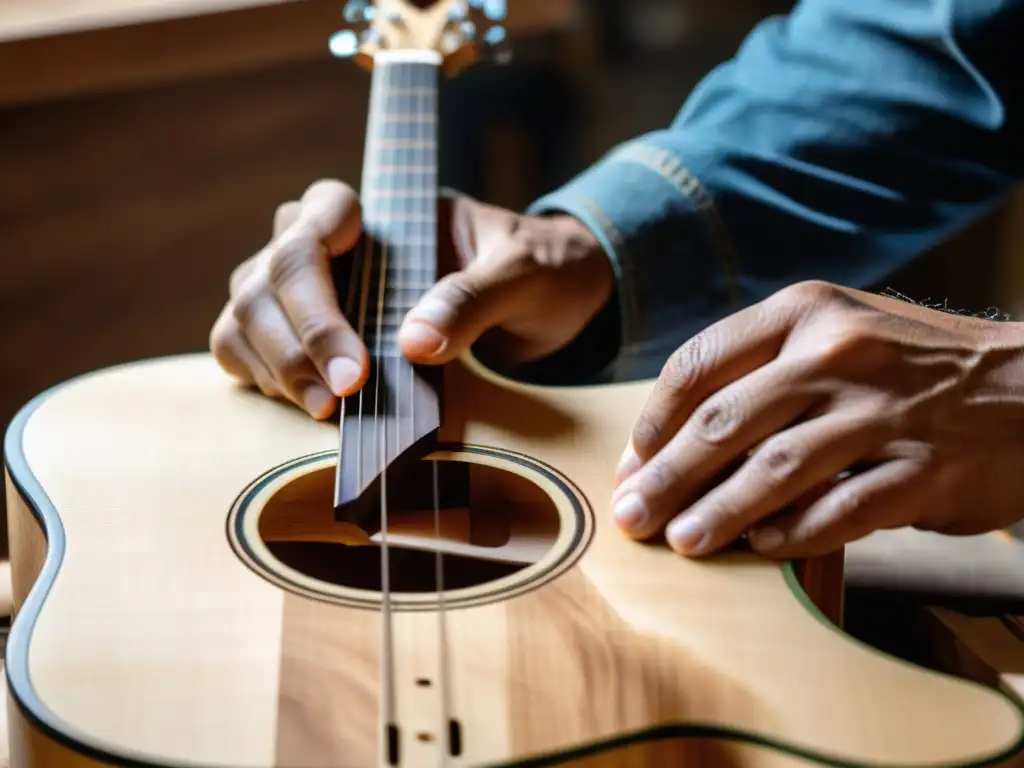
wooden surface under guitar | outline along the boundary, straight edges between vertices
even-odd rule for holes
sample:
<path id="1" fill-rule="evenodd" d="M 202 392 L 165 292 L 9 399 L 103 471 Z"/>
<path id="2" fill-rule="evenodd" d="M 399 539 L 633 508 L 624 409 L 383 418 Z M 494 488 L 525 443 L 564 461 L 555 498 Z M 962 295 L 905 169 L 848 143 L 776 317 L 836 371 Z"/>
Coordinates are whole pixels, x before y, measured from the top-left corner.
<path id="1" fill-rule="evenodd" d="M 824 763 L 890 766 L 979 765 L 1017 750 L 1024 732 L 1020 709 L 996 691 L 898 662 L 847 638 L 803 600 L 789 568 L 740 552 L 702 561 L 682 559 L 664 547 L 630 542 L 610 523 L 607 503 L 614 466 L 650 383 L 561 390 L 529 387 L 502 380 L 468 360 L 446 370 L 444 456 L 483 471 L 478 498 L 490 515 L 503 494 L 538 516 L 534 523 L 479 543 L 456 521 L 443 536 L 479 555 L 513 541 L 521 569 L 446 589 L 444 612 L 431 593 L 393 593 L 393 675 L 381 680 L 381 614 L 374 590 L 327 584 L 272 554 L 283 528 L 259 523 L 290 509 L 321 542 L 326 538 L 314 510 L 330 506 L 331 485 L 318 480 L 337 454 L 337 425 L 312 421 L 292 407 L 236 387 L 205 354 L 128 365 L 74 380 L 25 408 L 7 437 L 14 591 L 19 611 L 8 647 L 12 765 L 18 768 L 125 763 L 147 766 L 359 766 L 379 764 L 382 730 L 378 714 L 383 690 L 393 689 L 401 766 L 518 764 L 782 766 Z M 446 715 L 460 722 L 462 754 L 444 763 Z M 439 617 L 444 616 L 444 655 L 439 644 Z"/>

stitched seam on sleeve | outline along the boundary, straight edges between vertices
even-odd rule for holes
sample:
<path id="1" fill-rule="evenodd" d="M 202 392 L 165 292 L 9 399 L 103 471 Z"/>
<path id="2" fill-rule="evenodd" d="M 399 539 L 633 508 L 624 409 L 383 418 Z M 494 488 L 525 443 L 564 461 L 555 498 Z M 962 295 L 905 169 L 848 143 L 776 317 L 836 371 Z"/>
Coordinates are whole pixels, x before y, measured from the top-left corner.
<path id="1" fill-rule="evenodd" d="M 735 305 L 740 305 L 742 298 L 739 282 L 739 265 L 735 250 L 712 198 L 700 181 L 674 154 L 665 149 L 640 142 L 629 142 L 612 151 L 610 157 L 620 161 L 631 162 L 644 166 L 661 176 L 690 201 L 706 223 L 713 247 L 718 256 L 724 275 L 729 298 Z"/>

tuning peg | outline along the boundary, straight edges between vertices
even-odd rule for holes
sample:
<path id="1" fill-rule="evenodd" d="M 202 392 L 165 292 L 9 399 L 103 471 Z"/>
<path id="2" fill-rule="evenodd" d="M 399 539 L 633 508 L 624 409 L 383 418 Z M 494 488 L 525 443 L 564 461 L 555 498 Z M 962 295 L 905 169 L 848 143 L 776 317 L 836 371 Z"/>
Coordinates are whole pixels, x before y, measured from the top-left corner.
<path id="1" fill-rule="evenodd" d="M 507 5 L 506 0 L 478 0 L 485 16 L 492 21 L 503 21 L 507 14 Z"/>
<path id="2" fill-rule="evenodd" d="M 344 7 L 343 14 L 346 21 L 351 24 L 360 22 L 365 23 L 372 20 L 374 9 L 368 4 L 367 0 L 349 0 Z"/>
<path id="3" fill-rule="evenodd" d="M 492 48 L 499 48 L 507 45 L 507 34 L 505 29 L 499 25 L 494 25 L 487 29 L 483 36 L 483 41 Z"/>
<path id="4" fill-rule="evenodd" d="M 454 2 L 449 10 L 449 19 L 453 21 L 461 21 L 468 18 L 469 12 L 469 8 L 464 0 L 459 0 L 459 2 Z"/>
<path id="5" fill-rule="evenodd" d="M 472 21 L 466 20 L 460 26 L 460 33 L 464 40 L 471 41 L 475 39 L 476 33 L 476 26 Z"/>
<path id="6" fill-rule="evenodd" d="M 350 58 L 358 52 L 359 46 L 359 39 L 355 32 L 351 30 L 343 30 L 332 35 L 329 41 L 329 49 L 332 54 L 339 58 Z"/>
<path id="7" fill-rule="evenodd" d="M 493 25 L 485 33 L 483 37 L 484 42 L 488 45 L 491 51 L 491 57 L 494 62 L 500 65 L 508 64 L 512 58 L 512 51 L 507 38 L 506 30 L 501 25 Z"/>

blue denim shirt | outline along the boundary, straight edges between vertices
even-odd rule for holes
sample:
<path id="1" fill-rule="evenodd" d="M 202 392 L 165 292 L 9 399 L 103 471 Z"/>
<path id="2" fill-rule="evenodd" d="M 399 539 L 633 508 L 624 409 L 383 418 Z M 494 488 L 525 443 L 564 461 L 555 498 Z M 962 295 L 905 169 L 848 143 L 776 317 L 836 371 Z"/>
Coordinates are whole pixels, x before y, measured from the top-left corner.
<path id="1" fill-rule="evenodd" d="M 716 320 L 793 282 L 814 278 L 865 288 L 945 239 L 999 202 L 1021 175 L 1023 134 L 1020 123 L 1024 92 L 1024 0 L 802 0 L 788 16 L 765 20 L 748 36 L 735 57 L 709 74 L 694 90 L 671 125 L 622 144 L 567 185 L 532 204 L 529 213 L 566 212 L 582 220 L 598 235 L 614 265 L 618 287 L 615 305 L 620 324 L 619 352 L 599 380 L 622 380 L 657 375 L 667 356 L 689 337 Z"/>

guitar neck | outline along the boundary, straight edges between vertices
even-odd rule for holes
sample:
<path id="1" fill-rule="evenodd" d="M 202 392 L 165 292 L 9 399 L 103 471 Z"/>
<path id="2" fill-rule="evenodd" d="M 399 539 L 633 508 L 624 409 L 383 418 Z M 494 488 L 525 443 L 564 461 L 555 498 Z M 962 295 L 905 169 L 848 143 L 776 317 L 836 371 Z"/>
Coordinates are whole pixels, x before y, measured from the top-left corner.
<path id="1" fill-rule="evenodd" d="M 439 56 L 429 51 L 402 51 L 378 52 L 372 76 L 361 189 L 364 229 L 376 246 L 368 269 L 364 269 L 363 292 L 357 327 L 372 357 L 397 355 L 396 333 L 405 315 L 437 280 L 437 189 L 438 155 L 437 149 Z"/>
<path id="2" fill-rule="evenodd" d="M 437 279 L 437 98 L 440 57 L 428 51 L 397 50 L 378 53 L 374 58 L 361 193 L 366 248 L 361 248 L 352 261 L 351 278 L 338 292 L 349 321 L 362 338 L 371 358 L 370 375 L 362 391 L 347 399 L 342 409 L 340 458 L 336 482 L 335 507 L 339 519 L 377 530 L 379 481 L 386 468 L 401 459 L 413 460 L 429 447 L 429 439 L 440 425 L 441 370 L 414 366 L 401 354 L 396 337 L 405 316 Z"/>

